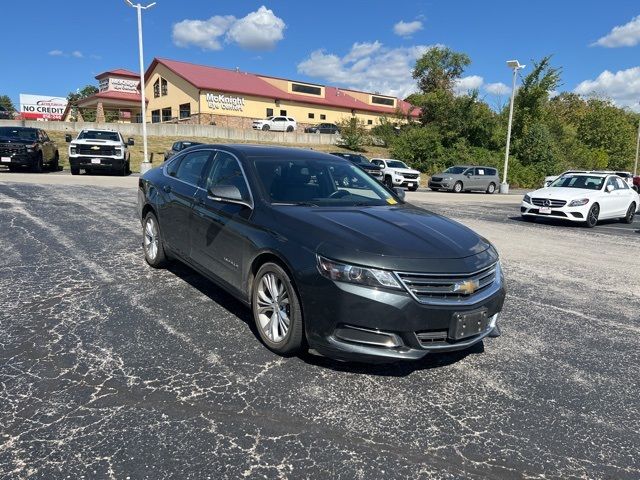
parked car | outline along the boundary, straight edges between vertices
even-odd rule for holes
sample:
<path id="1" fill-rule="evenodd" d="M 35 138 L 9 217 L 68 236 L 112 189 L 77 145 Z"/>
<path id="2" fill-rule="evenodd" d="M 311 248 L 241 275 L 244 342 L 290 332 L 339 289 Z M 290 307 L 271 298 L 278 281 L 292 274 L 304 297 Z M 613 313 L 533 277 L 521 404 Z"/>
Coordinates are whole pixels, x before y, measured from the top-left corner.
<path id="1" fill-rule="evenodd" d="M 633 183 L 634 187 L 639 194 L 640 192 L 640 176 L 634 176 L 633 179 Z"/>
<path id="2" fill-rule="evenodd" d="M 15 171 L 19 168 L 28 167 L 33 172 L 42 172 L 45 165 L 52 170 L 57 171 L 59 167 L 59 152 L 56 143 L 52 141 L 44 130 L 35 128 L 23 127 L 6 127 L 2 126 L 0 129 L 0 164 L 8 167 L 10 171 Z"/>
<path id="3" fill-rule="evenodd" d="M 331 134 L 336 134 L 340 133 L 340 129 L 337 125 L 330 123 L 321 123 L 314 126 L 308 127 L 304 129 L 305 133 Z"/>
<path id="4" fill-rule="evenodd" d="M 548 187 L 551 183 L 562 176 L 569 174 L 584 173 L 601 173 L 614 174 L 619 176 L 628 183 L 630 187 L 633 187 L 633 175 L 629 172 L 622 171 L 600 170 L 570 170 L 562 173 L 562 174 L 554 176 L 549 176 L 545 177 L 544 183 L 544 187 Z"/>
<path id="5" fill-rule="evenodd" d="M 375 165 L 365 156 L 361 154 L 353 152 L 331 152 L 331 155 L 335 155 L 346 159 L 357 165 L 374 178 L 379 181 L 383 181 L 383 176 L 381 167 L 379 165 Z M 345 184 L 343 180 L 343 185 L 348 185 L 348 180 Z"/>
<path id="6" fill-rule="evenodd" d="M 164 157 L 165 161 L 177 153 L 187 148 L 201 144 L 200 142 L 184 141 L 178 141 L 173 143 L 171 148 L 165 152 Z"/>
<path id="7" fill-rule="evenodd" d="M 253 129 L 263 130 L 267 131 L 268 130 L 279 131 L 294 132 L 297 128 L 297 123 L 295 119 L 291 117 L 281 116 L 273 116 L 267 118 L 263 120 L 254 120 L 252 124 Z"/>
<path id="8" fill-rule="evenodd" d="M 384 182 L 389 188 L 393 188 L 396 186 L 405 187 L 412 191 L 414 191 L 418 189 L 420 182 L 420 172 L 417 170 L 409 168 L 405 163 L 399 160 L 375 158 L 370 161 L 375 165 L 379 166 L 382 170 Z"/>
<path id="9" fill-rule="evenodd" d="M 445 190 L 452 191 L 458 193 L 465 191 L 483 191 L 490 194 L 493 194 L 500 182 L 497 170 L 495 168 L 479 166 L 452 166 L 441 173 L 431 177 L 428 184 L 429 188 L 434 191 Z"/>
<path id="10" fill-rule="evenodd" d="M 498 253 L 489 242 L 466 227 L 444 217 L 402 201 L 403 189 L 389 191 L 348 160 L 314 150 L 244 145 L 201 145 L 181 153 L 141 176 L 138 193 L 138 212 L 142 225 L 144 257 L 151 267 L 162 267 L 170 259 L 178 259 L 212 280 L 252 309 L 256 329 L 263 343 L 277 354 L 292 355 L 307 347 L 334 358 L 379 361 L 416 360 L 430 353 L 466 349 L 494 332 L 506 293 Z M 338 187 L 331 172 L 348 168 L 361 185 L 360 190 Z"/>
<path id="11" fill-rule="evenodd" d="M 76 139 L 72 141 L 72 135 L 68 134 L 64 137 L 69 144 L 69 156 L 70 168 L 72 175 L 78 175 L 83 168 L 88 175 L 96 171 L 109 171 L 123 176 L 130 173 L 130 153 L 128 147 L 135 145 L 132 137 L 125 142 L 121 134 L 114 130 L 85 129 L 80 132 Z"/>
<path id="12" fill-rule="evenodd" d="M 13 113 L 8 110 L 4 105 L 0 105 L 0 119 L 13 119 L 14 117 Z"/>
<path id="13" fill-rule="evenodd" d="M 576 222 L 581 222 L 588 227 L 594 227 L 599 220 L 618 218 L 627 223 L 632 223 L 640 202 L 640 196 L 622 178 L 614 174 L 602 173 L 578 173 L 562 175 L 548 187 L 531 192 L 524 196 L 521 206 L 521 214 L 523 218 L 529 220 L 538 217 L 549 217 Z"/>

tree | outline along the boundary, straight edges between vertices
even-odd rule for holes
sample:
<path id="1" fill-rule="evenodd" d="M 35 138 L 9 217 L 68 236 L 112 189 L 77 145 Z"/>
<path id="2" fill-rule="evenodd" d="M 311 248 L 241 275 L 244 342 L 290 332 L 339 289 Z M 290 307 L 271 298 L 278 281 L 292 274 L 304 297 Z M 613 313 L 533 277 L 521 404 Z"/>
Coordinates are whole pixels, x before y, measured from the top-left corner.
<path id="1" fill-rule="evenodd" d="M 441 137 L 436 127 L 413 127 L 403 130 L 394 140 L 390 152 L 393 158 L 398 158 L 406 161 L 414 168 L 427 172 L 434 173 L 434 171 L 439 169 L 444 151 L 441 141 Z"/>
<path id="2" fill-rule="evenodd" d="M 364 145 L 368 133 L 365 127 L 364 122 L 356 117 L 351 117 L 341 120 L 338 124 L 340 131 L 341 145 L 355 151 L 361 151 Z"/>
<path id="3" fill-rule="evenodd" d="M 4 106 L 8 111 L 12 113 L 16 111 L 15 107 L 12 101 L 9 96 L 5 95 L 0 95 L 0 105 Z"/>
<path id="4" fill-rule="evenodd" d="M 96 121 L 96 109 L 83 108 L 81 109 L 77 107 L 77 103 L 81 100 L 95 94 L 99 92 L 98 88 L 92 85 L 87 85 L 76 92 L 71 92 L 67 95 L 67 99 L 69 103 L 73 108 L 73 112 L 74 121 L 76 118 L 75 111 L 79 110 L 82 116 L 85 121 Z"/>
<path id="5" fill-rule="evenodd" d="M 432 47 L 422 57 L 418 59 L 413 71 L 413 78 L 418 81 L 418 85 L 422 93 L 428 93 L 436 91 L 443 91 L 452 92 L 456 80 L 460 78 L 465 68 L 472 62 L 466 54 L 462 53 L 456 52 L 446 47 Z"/>

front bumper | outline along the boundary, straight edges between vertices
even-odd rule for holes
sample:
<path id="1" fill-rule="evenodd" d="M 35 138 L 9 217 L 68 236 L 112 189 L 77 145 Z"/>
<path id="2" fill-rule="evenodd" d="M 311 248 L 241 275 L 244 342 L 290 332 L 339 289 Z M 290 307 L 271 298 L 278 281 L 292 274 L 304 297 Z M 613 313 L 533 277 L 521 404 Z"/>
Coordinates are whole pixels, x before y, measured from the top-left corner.
<path id="1" fill-rule="evenodd" d="M 125 158 L 120 158 L 96 156 L 76 156 L 72 157 L 69 157 L 69 163 L 72 168 L 78 168 L 96 170 L 121 170 L 124 166 L 126 162 Z"/>
<path id="2" fill-rule="evenodd" d="M 438 306 L 419 303 L 405 290 L 376 289 L 342 282 L 334 282 L 323 277 L 319 282 L 317 278 L 309 284 L 300 284 L 308 343 L 311 348 L 326 356 L 342 360 L 354 360 L 378 363 L 402 360 L 417 360 L 431 353 L 454 351 L 468 348 L 479 342 L 494 329 L 504 302 L 505 294 L 504 284 L 492 295 L 477 303 L 470 305 L 454 305 Z M 457 315 L 481 310 L 486 313 L 485 328 L 477 334 L 457 340 L 453 339 Z"/>
<path id="3" fill-rule="evenodd" d="M 414 187 L 418 187 L 420 183 L 420 177 L 414 178 L 416 179 L 401 177 L 403 176 L 397 176 L 393 175 L 392 179 L 394 186 L 398 186 L 408 188 Z"/>
<path id="4" fill-rule="evenodd" d="M 8 155 L 4 155 L 4 154 L 0 156 L 0 166 L 9 166 L 30 167 L 34 165 L 36 161 L 37 157 L 34 153 L 28 152 L 23 152 L 19 153 L 13 153 Z"/>
<path id="5" fill-rule="evenodd" d="M 583 222 L 586 220 L 588 212 L 591 206 L 591 202 L 583 206 L 573 207 L 563 206 L 565 207 L 549 208 L 548 213 L 541 213 L 541 207 L 522 201 L 520 209 L 522 216 L 525 216 L 543 218 L 551 218 L 565 220 L 575 222 Z"/>
<path id="6" fill-rule="evenodd" d="M 451 185 L 449 181 L 447 181 L 443 180 L 438 182 L 436 181 L 430 180 L 428 183 L 428 187 L 431 189 L 450 189 Z"/>

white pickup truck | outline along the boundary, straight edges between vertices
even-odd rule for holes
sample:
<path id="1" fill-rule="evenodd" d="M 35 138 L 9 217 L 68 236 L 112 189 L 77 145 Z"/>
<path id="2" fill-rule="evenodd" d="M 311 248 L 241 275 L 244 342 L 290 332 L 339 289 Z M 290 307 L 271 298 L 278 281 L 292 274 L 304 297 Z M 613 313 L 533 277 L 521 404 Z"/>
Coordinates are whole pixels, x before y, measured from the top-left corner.
<path id="1" fill-rule="evenodd" d="M 254 120 L 252 124 L 252 129 L 265 130 L 293 132 L 297 129 L 297 123 L 295 119 L 290 117 L 282 116 L 272 116 L 265 119 L 259 120 Z"/>
<path id="2" fill-rule="evenodd" d="M 134 145 L 134 140 L 130 137 L 126 143 L 121 134 L 114 130 L 99 130 L 87 129 L 81 131 L 75 140 L 71 140 L 71 135 L 66 134 L 66 141 L 70 143 L 69 148 L 69 162 L 72 175 L 79 175 L 80 169 L 84 169 L 86 173 L 90 174 L 94 171 L 107 170 L 120 175 L 126 175 L 130 173 L 130 153 L 128 147 Z"/>
<path id="3" fill-rule="evenodd" d="M 399 160 L 375 158 L 370 161 L 375 165 L 381 166 L 384 182 L 389 188 L 400 187 L 405 187 L 412 191 L 414 191 L 418 189 L 420 182 L 420 172 L 417 170 L 409 168 L 405 163 Z"/>

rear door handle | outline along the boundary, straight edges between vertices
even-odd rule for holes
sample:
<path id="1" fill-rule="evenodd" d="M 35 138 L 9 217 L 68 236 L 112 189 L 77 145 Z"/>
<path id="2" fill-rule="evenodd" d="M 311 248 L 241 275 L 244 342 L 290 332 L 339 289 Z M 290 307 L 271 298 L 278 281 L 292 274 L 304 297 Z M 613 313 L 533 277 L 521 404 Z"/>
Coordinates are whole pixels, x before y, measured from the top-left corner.
<path id="1" fill-rule="evenodd" d="M 172 190 L 170 186 L 168 185 L 164 185 L 163 187 L 163 191 L 167 193 L 171 193 Z"/>

